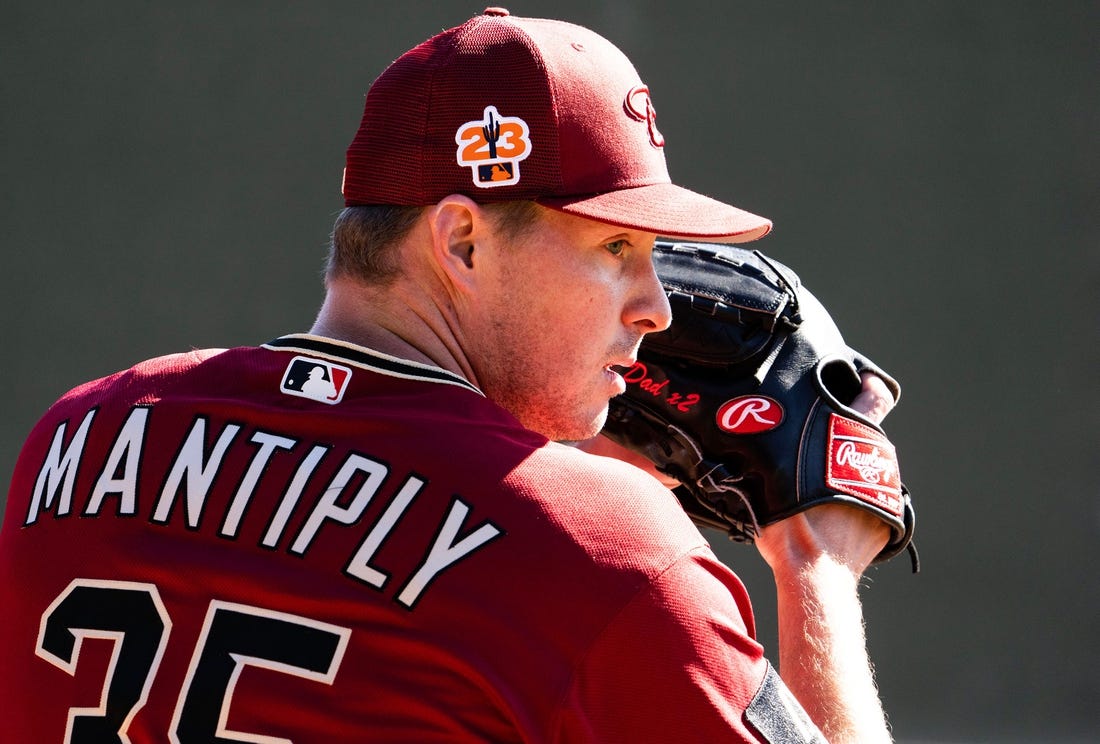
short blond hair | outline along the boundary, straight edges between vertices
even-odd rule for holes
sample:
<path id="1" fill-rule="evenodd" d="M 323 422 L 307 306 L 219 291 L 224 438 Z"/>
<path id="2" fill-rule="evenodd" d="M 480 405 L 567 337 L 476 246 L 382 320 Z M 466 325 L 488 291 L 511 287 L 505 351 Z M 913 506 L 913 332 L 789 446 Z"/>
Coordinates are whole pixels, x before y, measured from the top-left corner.
<path id="1" fill-rule="evenodd" d="M 326 266 L 326 278 L 350 277 L 373 283 L 389 283 L 401 272 L 394 247 L 406 237 L 425 210 L 424 206 L 368 205 L 348 207 L 341 211 L 334 224 Z M 495 223 L 495 228 L 511 240 L 520 236 L 537 221 L 541 210 L 535 202 L 520 200 L 485 204 L 481 206 Z"/>

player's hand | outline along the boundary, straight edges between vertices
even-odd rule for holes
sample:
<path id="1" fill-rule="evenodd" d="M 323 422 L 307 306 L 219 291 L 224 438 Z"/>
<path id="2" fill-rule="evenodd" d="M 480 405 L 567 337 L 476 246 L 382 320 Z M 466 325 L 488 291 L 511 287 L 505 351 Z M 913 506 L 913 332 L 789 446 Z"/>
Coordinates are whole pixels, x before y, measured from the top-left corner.
<path id="1" fill-rule="evenodd" d="M 858 577 L 886 545 L 892 533 L 884 521 L 865 510 L 839 503 L 818 506 L 762 528 L 755 541 L 758 550 L 776 574 L 813 562 L 825 554 L 848 568 Z M 869 371 L 862 374 L 862 390 L 850 406 L 876 423 L 880 423 L 894 406 L 895 400 L 882 380 Z"/>

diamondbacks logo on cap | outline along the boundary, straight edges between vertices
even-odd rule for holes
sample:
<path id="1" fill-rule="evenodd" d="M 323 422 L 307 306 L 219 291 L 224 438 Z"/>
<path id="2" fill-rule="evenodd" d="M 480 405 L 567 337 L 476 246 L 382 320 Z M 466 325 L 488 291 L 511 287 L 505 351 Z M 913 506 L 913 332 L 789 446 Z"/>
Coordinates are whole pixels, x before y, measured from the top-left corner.
<path id="1" fill-rule="evenodd" d="M 636 120 L 647 123 L 649 138 L 653 146 L 657 148 L 663 148 L 666 140 L 656 126 L 656 115 L 648 87 L 644 85 L 639 85 L 631 89 L 626 95 L 624 102 L 624 109 L 626 113 Z"/>
<path id="2" fill-rule="evenodd" d="M 502 117 L 494 106 L 486 106 L 482 119 L 467 122 L 459 127 L 455 135 L 455 141 L 458 146 L 456 155 L 458 164 L 464 167 L 470 167 L 474 184 L 482 189 L 517 184 L 520 179 L 519 163 L 531 153 L 531 147 L 529 127 L 524 120 L 517 117 Z"/>
<path id="3" fill-rule="evenodd" d="M 319 359 L 297 356 L 289 362 L 279 387 L 282 393 L 306 398 L 332 405 L 340 402 L 352 373 L 350 368 Z"/>

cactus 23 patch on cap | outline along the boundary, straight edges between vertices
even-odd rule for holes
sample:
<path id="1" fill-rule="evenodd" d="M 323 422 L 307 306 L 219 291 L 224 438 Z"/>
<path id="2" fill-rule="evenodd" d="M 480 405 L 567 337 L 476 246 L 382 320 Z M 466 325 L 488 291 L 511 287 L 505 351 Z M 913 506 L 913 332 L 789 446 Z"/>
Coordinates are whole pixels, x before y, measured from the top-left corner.
<path id="1" fill-rule="evenodd" d="M 518 117 L 501 116 L 495 106 L 486 106 L 482 118 L 464 123 L 456 130 L 455 139 L 457 146 L 456 158 L 459 165 L 470 168 L 474 185 L 483 188 L 488 188 L 517 184 L 521 178 L 519 165 L 531 152 L 530 132 L 527 123 Z"/>

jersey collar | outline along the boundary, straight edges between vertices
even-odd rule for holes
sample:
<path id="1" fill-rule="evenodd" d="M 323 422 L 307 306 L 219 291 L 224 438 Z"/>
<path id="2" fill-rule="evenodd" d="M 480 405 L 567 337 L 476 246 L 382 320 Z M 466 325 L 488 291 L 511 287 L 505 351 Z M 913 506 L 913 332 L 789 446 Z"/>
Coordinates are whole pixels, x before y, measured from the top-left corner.
<path id="1" fill-rule="evenodd" d="M 477 387 L 462 377 L 441 368 L 396 357 L 351 343 L 309 334 L 289 334 L 260 345 L 266 349 L 276 351 L 292 351 L 319 356 L 349 364 L 388 376 L 454 385 L 466 388 L 479 394 L 484 395 Z"/>

